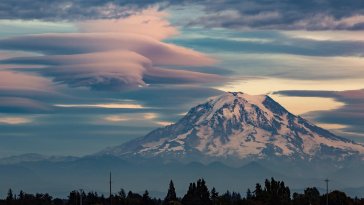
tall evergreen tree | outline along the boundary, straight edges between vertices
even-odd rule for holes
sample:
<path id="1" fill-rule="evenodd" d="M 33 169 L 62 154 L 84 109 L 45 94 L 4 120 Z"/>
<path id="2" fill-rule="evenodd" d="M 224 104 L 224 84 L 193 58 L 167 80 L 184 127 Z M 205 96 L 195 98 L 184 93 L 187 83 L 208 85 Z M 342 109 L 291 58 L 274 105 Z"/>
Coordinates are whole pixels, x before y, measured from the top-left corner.
<path id="1" fill-rule="evenodd" d="M 206 185 L 206 183 L 204 179 L 199 179 L 197 182 L 197 188 L 198 194 L 200 197 L 201 201 L 201 205 L 209 205 L 211 204 L 210 195 L 209 191 Z"/>
<path id="2" fill-rule="evenodd" d="M 255 192 L 254 190 L 255 198 L 255 199 L 259 200 L 263 198 L 263 191 L 261 186 L 258 182 L 255 187 Z"/>
<path id="3" fill-rule="evenodd" d="M 6 201 L 13 201 L 14 199 L 14 197 L 12 189 L 9 189 L 7 194 Z"/>
<path id="4" fill-rule="evenodd" d="M 9 189 L 7 195 L 6 199 L 6 203 L 7 205 L 11 205 L 14 204 L 15 199 L 12 189 Z"/>
<path id="5" fill-rule="evenodd" d="M 250 198 L 251 200 L 253 196 L 251 191 L 249 188 L 246 193 L 246 199 L 250 200 Z"/>
<path id="6" fill-rule="evenodd" d="M 118 193 L 118 197 L 122 199 L 125 199 L 126 198 L 126 194 L 124 189 L 120 189 L 120 191 Z"/>
<path id="7" fill-rule="evenodd" d="M 142 199 L 143 205 L 152 205 L 153 203 L 152 199 L 150 198 L 149 193 L 146 189 L 142 197 Z"/>
<path id="8" fill-rule="evenodd" d="M 216 200 L 218 198 L 218 194 L 219 194 L 216 190 L 214 186 L 211 191 L 211 200 Z"/>
<path id="9" fill-rule="evenodd" d="M 25 198 L 25 194 L 22 190 L 20 191 L 18 197 L 19 195 L 18 199 L 19 197 L 19 200 L 23 200 Z"/>
<path id="10" fill-rule="evenodd" d="M 203 179 L 200 179 L 196 182 L 198 183 L 191 183 L 188 190 L 186 195 L 183 197 L 182 202 L 183 204 L 188 205 L 211 205 L 212 203 L 210 199 L 210 194 L 205 182 Z"/>
<path id="11" fill-rule="evenodd" d="M 174 185 L 173 181 L 171 180 L 169 184 L 169 188 L 166 196 L 164 200 L 164 204 L 169 204 L 174 201 L 177 201 L 177 198 Z"/>

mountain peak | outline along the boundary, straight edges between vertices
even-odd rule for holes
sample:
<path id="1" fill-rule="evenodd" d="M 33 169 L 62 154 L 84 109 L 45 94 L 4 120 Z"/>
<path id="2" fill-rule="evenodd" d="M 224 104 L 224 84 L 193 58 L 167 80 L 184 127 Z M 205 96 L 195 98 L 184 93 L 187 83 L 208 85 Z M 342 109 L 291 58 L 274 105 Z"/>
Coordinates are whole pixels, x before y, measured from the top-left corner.
<path id="1" fill-rule="evenodd" d="M 261 103 L 269 96 L 265 95 L 250 95 L 246 93 L 240 92 L 227 92 L 219 96 L 211 98 L 211 100 L 223 100 L 227 102 L 237 99 L 245 100 L 245 102 L 253 103 L 257 104 Z"/>
<path id="2" fill-rule="evenodd" d="M 192 108 L 183 118 L 176 123 L 163 128 L 156 129 L 144 137 L 136 139 L 114 148 L 105 150 L 99 154 L 115 155 L 125 157 L 160 158 L 164 160 L 201 161 L 199 162 L 224 161 L 228 160 L 235 161 L 242 161 L 259 159 L 282 158 L 292 160 L 298 159 L 303 160 L 325 159 L 334 160 L 343 160 L 347 158 L 361 156 L 364 152 L 364 146 L 334 135 L 328 131 L 314 125 L 301 117 L 293 115 L 267 95 L 251 95 L 240 92 L 229 92 L 209 99 L 204 103 Z"/>
<path id="3" fill-rule="evenodd" d="M 282 116 L 284 113 L 290 116 L 293 114 L 290 113 L 267 95 L 250 95 L 245 93 L 239 92 L 227 92 L 222 95 L 210 98 L 206 103 L 197 106 L 193 108 L 189 112 L 186 117 L 191 116 L 191 118 L 195 118 L 196 114 L 204 114 L 200 116 L 198 121 L 192 121 L 196 125 L 206 121 L 214 120 L 214 123 L 222 122 L 227 121 L 231 121 L 235 124 L 242 124 L 245 119 L 245 123 L 251 123 L 255 122 L 257 127 L 263 121 L 265 121 L 265 124 L 272 119 L 276 115 Z"/>

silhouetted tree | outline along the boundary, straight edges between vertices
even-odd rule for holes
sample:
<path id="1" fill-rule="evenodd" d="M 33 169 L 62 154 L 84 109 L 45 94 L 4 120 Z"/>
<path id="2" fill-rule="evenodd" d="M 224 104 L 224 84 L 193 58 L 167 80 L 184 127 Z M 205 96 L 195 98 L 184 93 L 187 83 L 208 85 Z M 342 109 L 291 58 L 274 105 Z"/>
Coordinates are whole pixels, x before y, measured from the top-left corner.
<path id="1" fill-rule="evenodd" d="M 313 187 L 314 188 L 307 188 L 304 190 L 304 194 L 305 200 L 306 200 L 308 204 L 313 205 L 319 205 L 320 203 L 320 194 L 317 188 Z"/>
<path id="2" fill-rule="evenodd" d="M 143 203 L 143 198 L 140 194 L 131 192 L 130 190 L 127 195 L 126 202 L 127 205 L 142 205 Z"/>
<path id="3" fill-rule="evenodd" d="M 126 203 L 126 194 L 124 189 L 120 189 L 120 190 L 115 197 L 116 203 L 120 205 L 125 205 Z"/>
<path id="4" fill-rule="evenodd" d="M 14 200 L 14 197 L 12 189 L 9 189 L 7 194 L 6 201 L 9 202 Z"/>
<path id="5" fill-rule="evenodd" d="M 214 186 L 211 191 L 211 194 L 210 195 L 212 204 L 215 204 L 213 205 L 217 204 L 218 199 L 219 195 L 219 194 L 216 190 Z"/>
<path id="6" fill-rule="evenodd" d="M 152 199 L 150 198 L 149 193 L 146 189 L 142 197 L 142 199 L 143 205 L 152 205 L 154 204 Z"/>
<path id="7" fill-rule="evenodd" d="M 7 195 L 6 200 L 6 204 L 10 205 L 14 204 L 15 197 L 14 196 L 12 189 L 9 189 Z"/>
<path id="8" fill-rule="evenodd" d="M 264 198 L 263 195 L 263 191 L 261 186 L 258 182 L 255 187 L 255 191 L 254 192 L 255 196 L 254 198 L 258 200 L 262 200 L 260 199 Z"/>
<path id="9" fill-rule="evenodd" d="M 329 193 L 329 204 L 332 205 L 349 205 L 353 203 L 353 200 L 346 196 L 348 195 L 344 194 L 346 193 L 336 190 Z M 322 196 L 321 197 L 321 204 L 326 204 L 326 194 Z"/>
<path id="10" fill-rule="evenodd" d="M 211 205 L 212 203 L 210 199 L 210 194 L 205 182 L 204 179 L 200 179 L 195 183 L 191 183 L 187 192 L 185 196 L 183 197 L 182 202 L 183 204 L 188 205 Z"/>
<path id="11" fill-rule="evenodd" d="M 250 189 L 248 189 L 246 193 L 246 199 L 250 200 L 250 199 L 254 198 L 253 197 L 252 193 Z"/>
<path id="12" fill-rule="evenodd" d="M 171 180 L 169 184 L 169 186 L 167 194 L 164 200 L 164 204 L 170 204 L 172 202 L 177 201 L 177 198 L 174 185 L 173 181 Z"/>
<path id="13" fill-rule="evenodd" d="M 291 201 L 290 191 L 283 181 L 277 181 L 272 178 L 269 180 L 265 180 L 263 188 L 260 184 L 256 184 L 255 189 L 252 193 L 249 188 L 246 193 L 246 198 L 242 198 L 240 193 L 227 191 L 221 195 L 213 187 L 210 193 L 205 181 L 202 178 L 190 184 L 188 189 L 182 200 L 183 205 L 279 205 L 326 205 L 326 195 L 321 196 L 316 187 L 306 188 L 303 193 L 294 193 Z M 28 194 L 22 191 L 17 195 L 10 189 L 7 194 L 5 199 L 0 199 L 0 205 L 76 205 L 80 205 L 80 196 L 82 196 L 83 205 L 109 205 L 109 200 L 102 195 L 100 196 L 95 192 L 73 191 L 69 193 L 68 199 L 54 199 L 49 194 L 45 193 Z M 170 199 L 169 202 L 151 198 L 147 189 L 142 195 L 129 191 L 127 195 L 122 188 L 116 195 L 112 195 L 113 205 L 160 205 L 164 204 L 173 205 L 182 205 L 176 196 L 173 182 L 171 181 L 166 199 Z M 329 194 L 329 205 L 364 205 L 364 199 L 355 198 L 351 198 L 341 191 L 334 191 Z"/>
<path id="14" fill-rule="evenodd" d="M 271 180 L 266 179 L 264 184 L 265 186 L 263 190 L 260 184 L 256 184 L 256 187 L 254 192 L 256 196 L 252 198 L 255 199 L 253 200 L 262 202 L 263 204 L 276 205 L 283 205 L 290 204 L 291 201 L 290 196 L 290 192 L 289 188 L 285 185 L 283 181 L 277 181 L 273 178 L 271 178 Z"/>
<path id="15" fill-rule="evenodd" d="M 79 195 L 78 191 L 74 190 L 75 191 L 71 191 L 68 197 L 68 205 L 78 205 L 79 203 Z"/>

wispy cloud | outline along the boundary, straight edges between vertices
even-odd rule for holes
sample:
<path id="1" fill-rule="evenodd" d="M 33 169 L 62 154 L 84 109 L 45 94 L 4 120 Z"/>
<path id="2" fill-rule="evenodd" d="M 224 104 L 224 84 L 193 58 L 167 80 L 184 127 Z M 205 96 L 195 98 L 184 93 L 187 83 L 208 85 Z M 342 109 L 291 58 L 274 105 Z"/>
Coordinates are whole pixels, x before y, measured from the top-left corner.
<path id="1" fill-rule="evenodd" d="M 335 91 L 322 91 L 300 90 L 288 90 L 276 92 L 278 94 L 288 96 L 313 97 L 332 98 L 340 102 L 344 103 L 344 105 L 338 108 L 330 110 L 307 113 L 306 115 L 311 118 L 321 123 L 328 124 L 334 124 L 341 134 L 346 134 L 346 135 L 355 137 L 355 135 L 360 136 L 364 131 L 363 127 L 364 117 L 364 89 L 359 90 Z M 337 127 L 337 125 L 341 125 L 341 127 Z"/>
<path id="2" fill-rule="evenodd" d="M 114 19 L 110 20 L 106 19 L 98 20 L 88 20 L 77 22 L 77 26 L 81 32 L 100 33 L 106 32 L 107 33 L 113 32 L 116 33 L 131 33 L 141 35 L 145 35 L 159 40 L 167 38 L 175 35 L 179 33 L 176 27 L 172 26 L 166 18 L 170 15 L 166 12 L 160 11 L 155 7 L 151 7 L 129 16 L 126 18 Z"/>
<path id="3" fill-rule="evenodd" d="M 105 120 L 111 122 L 119 122 L 128 121 L 131 119 L 126 117 L 120 116 L 110 115 L 112 116 L 108 116 L 104 117 Z"/>
<path id="4" fill-rule="evenodd" d="M 141 105 L 137 104 L 133 104 L 115 103 L 106 103 L 104 104 L 55 104 L 54 106 L 58 107 L 71 108 L 99 108 L 116 109 L 140 109 L 145 108 Z"/>
<path id="5" fill-rule="evenodd" d="M 22 117 L 8 117 L 0 116 L 0 124 L 16 125 L 20 124 L 24 124 L 32 122 L 32 120 L 28 118 Z"/>
<path id="6" fill-rule="evenodd" d="M 103 120 L 107 122 L 114 123 L 126 123 L 128 124 L 138 122 L 149 123 L 161 126 L 166 126 L 171 124 L 174 122 L 160 120 L 160 116 L 156 113 L 135 113 L 131 115 L 130 114 L 114 115 L 110 115 L 103 117 Z"/>
<path id="7" fill-rule="evenodd" d="M 132 121 L 138 121 L 153 120 L 157 119 L 159 117 L 157 113 L 134 113 L 133 115 L 129 114 L 111 115 L 105 116 L 103 119 L 110 122 L 115 122 Z"/>
<path id="8" fill-rule="evenodd" d="M 194 29 L 185 32 L 190 33 L 197 33 L 186 38 L 180 37 L 176 37 L 170 40 L 171 42 L 203 51 L 221 60 L 216 66 L 231 70 L 235 75 L 266 77 L 271 77 L 285 79 L 321 80 L 340 79 L 356 79 L 363 78 L 363 68 L 364 62 L 363 58 L 364 39 L 358 35 L 362 32 L 351 32 L 347 31 L 339 34 L 325 34 L 329 32 L 310 32 L 298 31 L 294 32 L 266 31 L 252 31 L 240 32 L 228 30 L 212 30 L 208 34 L 202 29 Z M 353 39 L 348 38 L 353 34 Z M 326 36 L 326 38 L 320 38 L 320 36 Z M 253 39 L 252 42 L 245 39 Z"/>
<path id="9" fill-rule="evenodd" d="M 173 124 L 173 122 L 165 121 L 157 121 L 156 123 L 161 126 L 167 126 Z"/>
<path id="10" fill-rule="evenodd" d="M 206 14 L 194 19 L 190 21 L 190 24 L 195 25 L 209 27 L 214 27 L 238 29 L 248 29 L 252 28 L 259 29 L 286 30 L 363 30 L 364 20 L 364 6 L 360 0 L 350 0 L 345 2 L 337 1 L 317 1 L 313 0 L 303 1 L 287 0 L 289 1 L 278 0 L 257 1 L 251 0 L 244 1 L 234 0 L 225 0 L 221 1 L 200 1 L 204 8 Z"/>
<path id="11" fill-rule="evenodd" d="M 51 111 L 53 107 L 46 103 L 36 100 L 30 98 L 20 97 L 0 97 L 0 113 L 46 113 Z"/>

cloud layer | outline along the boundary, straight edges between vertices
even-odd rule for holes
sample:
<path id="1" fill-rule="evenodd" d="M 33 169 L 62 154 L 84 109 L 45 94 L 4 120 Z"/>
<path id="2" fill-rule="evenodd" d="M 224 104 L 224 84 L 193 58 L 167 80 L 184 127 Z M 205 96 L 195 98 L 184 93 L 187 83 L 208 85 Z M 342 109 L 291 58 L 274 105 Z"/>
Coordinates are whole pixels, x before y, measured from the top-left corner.
<path id="1" fill-rule="evenodd" d="M 141 11 L 135 15 L 128 16 L 127 18 L 122 18 L 110 20 L 101 19 L 97 20 L 88 20 L 77 22 L 77 26 L 81 32 L 89 32 L 93 33 L 98 32 L 103 32 L 126 33 L 130 33 L 148 36 L 160 40 L 178 34 L 178 30 L 170 24 L 170 22 L 165 18 L 168 18 L 169 14 L 165 12 L 159 11 L 155 8 L 152 8 Z"/>
<path id="2" fill-rule="evenodd" d="M 148 8 L 149 6 L 154 5 L 156 1 L 147 1 L 149 2 L 139 1 L 123 0 L 119 1 L 105 0 L 91 0 L 93 1 L 85 0 L 74 1 L 72 0 L 46 1 L 39 0 L 31 1 L 17 1 L 7 0 L 5 1 L 1 1 L 0 6 L 0 18 L 5 19 L 45 19 L 50 20 L 71 19 L 78 20 L 83 19 L 118 18 L 127 16 L 134 13 L 137 10 Z"/>
<path id="3" fill-rule="evenodd" d="M 340 102 L 346 103 L 345 105 L 337 109 L 332 110 L 309 113 L 306 115 L 313 118 L 317 121 L 324 123 L 346 125 L 342 130 L 347 135 L 361 136 L 364 131 L 363 127 L 364 117 L 364 89 L 359 90 L 337 91 L 316 91 L 294 90 L 290 90 L 275 92 L 278 94 L 287 96 L 310 97 L 317 97 L 332 98 Z"/>
<path id="4" fill-rule="evenodd" d="M 164 122 L 180 118 L 178 114 L 184 111 L 197 101 L 218 93 L 218 91 L 208 88 L 197 88 L 196 85 L 202 86 L 206 83 L 214 83 L 223 81 L 224 77 L 209 73 L 209 68 L 216 63 L 216 60 L 200 52 L 161 41 L 166 38 L 178 34 L 177 28 L 171 26 L 165 18 L 167 13 L 158 11 L 152 8 L 119 20 L 90 20 L 78 22 L 79 32 L 67 33 L 52 33 L 1 38 L 0 67 L 0 126 L 3 136 L 28 136 L 32 139 L 43 136 L 61 136 L 66 143 L 69 136 L 80 135 L 85 136 L 114 135 L 122 135 L 127 132 L 128 137 L 139 135 L 142 129 L 144 133 Z M 126 129 L 121 125 L 107 121 L 94 121 L 107 116 L 145 116 L 141 113 L 158 113 L 157 116 L 142 119 L 144 128 L 138 130 Z M 73 129 L 66 132 L 64 128 L 73 125 Z M 93 131 L 88 131 L 90 124 L 94 124 Z M 128 126 L 143 127 L 130 122 Z M 18 126 L 16 131 L 12 130 L 12 126 Z M 122 119 L 112 117 L 107 119 L 115 120 Z M 42 125 L 31 129 L 35 125 Z"/>
<path id="5" fill-rule="evenodd" d="M 249 0 L 244 1 L 234 0 L 230 0 L 216 1 L 208 0 L 203 3 L 206 14 L 201 17 L 191 21 L 190 24 L 211 27 L 218 27 L 239 29 L 250 28 L 268 29 L 291 30 L 364 30 L 364 5 L 362 1 L 358 0 L 341 1 L 333 0 L 324 0 L 320 1 L 314 0 L 301 1 L 291 0 L 265 0 L 261 1 Z"/>
<path id="6" fill-rule="evenodd" d="M 47 65 L 48 67 L 40 70 L 40 72 L 53 77 L 55 81 L 67 84 L 73 87 L 90 87 L 96 89 L 123 89 L 132 87 L 145 86 L 144 77 L 153 78 L 173 78 L 177 81 L 186 82 L 211 82 L 222 79 L 216 75 L 190 71 L 163 69 L 157 66 L 205 66 L 213 64 L 214 60 L 202 54 L 195 51 L 157 41 L 153 39 L 142 36 L 131 35 L 87 34 L 65 34 L 60 36 L 56 35 L 40 35 L 0 40 L 4 47 L 11 49 L 17 49 L 43 52 L 45 56 L 15 58 L 1 61 L 4 63 L 13 64 Z M 70 53 L 66 55 L 63 53 Z"/>
<path id="7" fill-rule="evenodd" d="M 360 0 L 349 0 L 345 1 L 335 0 L 308 0 L 304 1 L 288 0 L 265 0 L 261 1 L 251 0 L 239 1 L 241 0 L 223 0 L 219 1 L 211 0 L 196 0 L 198 1 L 184 0 L 180 1 L 172 0 L 134 1 L 126 0 L 113 1 L 111 0 L 99 0 L 89 1 L 85 0 L 75 1 L 68 0 L 50 1 L 35 0 L 27 3 L 20 1 L 5 0 L 0 3 L 0 18 L 7 19 L 27 19 L 60 20 L 110 19 L 122 18 L 139 12 L 144 9 L 156 6 L 161 8 L 172 7 L 183 8 L 189 11 L 189 7 L 201 7 L 205 13 L 201 15 L 191 14 L 189 24 L 210 27 L 239 28 L 284 29 L 329 30 L 364 30 L 364 3 Z"/>
<path id="8" fill-rule="evenodd" d="M 35 52 L 43 54 L 36 56 L 11 58 L 3 59 L 0 63 L 7 64 L 42 66 L 37 72 L 45 76 L 51 76 L 54 82 L 65 84 L 71 87 L 87 87 L 99 90 L 122 90 L 146 86 L 150 83 L 203 83 L 220 81 L 224 79 L 216 75 L 191 70 L 169 69 L 168 66 L 177 66 L 200 67 L 213 65 L 215 60 L 199 52 L 179 46 L 162 42 L 161 39 L 177 34 L 177 30 L 164 19 L 167 14 L 150 9 L 139 14 L 130 16 L 125 19 L 115 21 L 111 20 L 87 21 L 79 24 L 84 33 L 52 34 L 43 34 L 23 36 L 2 39 L 0 42 L 2 49 Z"/>
<path id="9" fill-rule="evenodd" d="M 0 2 L 0 15 L 0 25 L 6 25 L 0 33 L 0 136 L 2 153 L 13 153 L 15 144 L 18 152 L 32 152 L 40 150 L 54 154 L 84 154 L 103 147 L 121 143 L 128 139 L 141 136 L 158 126 L 177 121 L 189 108 L 212 96 L 218 95 L 222 92 L 213 88 L 221 86 L 227 81 L 235 85 L 234 89 L 244 91 L 248 80 L 276 77 L 274 81 L 253 84 L 255 91 L 262 93 L 276 86 L 275 82 L 285 79 L 291 79 L 277 89 L 292 87 L 290 82 L 302 84 L 303 89 L 322 86 L 322 80 L 333 79 L 355 79 L 357 83 L 346 89 L 357 89 L 360 85 L 360 78 L 364 78 L 363 71 L 363 31 L 350 31 L 362 29 L 363 4 L 357 0 L 341 1 L 312 0 L 306 1 L 286 0 L 240 1 L 236 0 L 158 1 L 114 1 L 102 0 L 18 1 L 5 0 Z M 351 107 L 330 111 L 310 114 L 321 122 L 346 124 L 349 132 L 359 133 L 360 126 L 356 124 L 362 117 L 357 113 L 363 113 L 362 106 L 353 102 L 354 95 L 343 97 L 343 93 L 328 92 L 318 94 L 344 101 Z M 300 30 L 327 30 L 320 33 Z M 239 84 L 232 80 L 240 80 Z M 179 28 L 172 26 L 170 21 Z M 178 16 L 179 11 L 184 15 Z"/>

